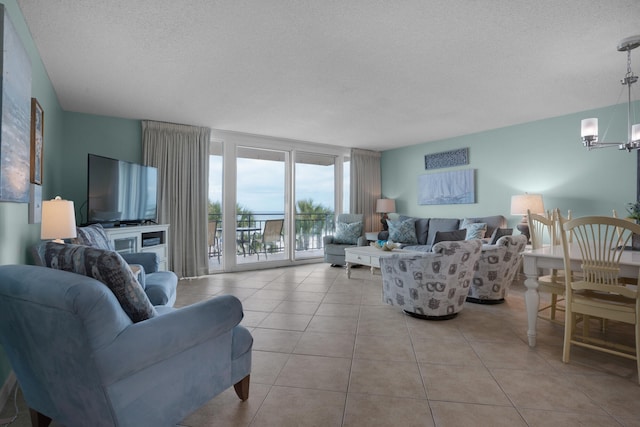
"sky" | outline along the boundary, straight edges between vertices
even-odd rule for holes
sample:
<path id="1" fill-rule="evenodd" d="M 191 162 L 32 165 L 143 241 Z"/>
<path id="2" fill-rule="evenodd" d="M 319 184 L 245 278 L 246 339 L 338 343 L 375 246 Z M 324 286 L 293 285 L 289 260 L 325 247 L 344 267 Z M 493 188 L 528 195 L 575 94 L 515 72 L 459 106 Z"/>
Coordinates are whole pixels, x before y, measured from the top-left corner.
<path id="1" fill-rule="evenodd" d="M 284 212 L 285 166 L 284 162 L 243 158 L 239 158 L 237 165 L 237 175 L 238 203 L 243 207 L 256 212 Z M 325 166 L 297 163 L 296 168 L 296 200 L 307 199 L 312 199 L 315 204 L 320 204 L 334 211 L 334 165 Z M 209 199 L 214 202 L 222 200 L 222 156 L 210 156 Z"/>

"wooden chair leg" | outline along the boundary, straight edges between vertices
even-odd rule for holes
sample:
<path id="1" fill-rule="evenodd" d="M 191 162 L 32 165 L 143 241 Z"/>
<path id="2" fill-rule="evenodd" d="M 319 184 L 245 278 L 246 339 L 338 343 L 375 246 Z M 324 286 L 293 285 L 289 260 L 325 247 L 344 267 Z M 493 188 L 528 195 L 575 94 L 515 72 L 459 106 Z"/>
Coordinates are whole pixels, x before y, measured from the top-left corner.
<path id="1" fill-rule="evenodd" d="M 33 409 L 29 408 L 29 410 L 31 422 L 32 427 L 48 427 L 52 421 L 51 418 L 48 417 L 44 415 Z"/>
<path id="2" fill-rule="evenodd" d="M 246 401 L 248 399 L 249 395 L 250 375 L 245 376 L 242 380 L 235 384 L 234 383 L 234 388 L 237 395 L 242 401 Z"/>

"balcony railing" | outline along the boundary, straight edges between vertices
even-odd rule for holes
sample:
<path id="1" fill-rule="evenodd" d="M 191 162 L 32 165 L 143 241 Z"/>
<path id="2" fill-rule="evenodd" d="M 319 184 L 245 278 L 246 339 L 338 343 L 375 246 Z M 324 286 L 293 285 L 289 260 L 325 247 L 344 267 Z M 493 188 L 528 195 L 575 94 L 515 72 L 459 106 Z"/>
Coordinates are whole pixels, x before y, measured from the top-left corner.
<path id="1" fill-rule="evenodd" d="M 333 235 L 335 231 L 334 213 L 299 213 L 295 215 L 295 251 L 302 251 L 317 250 L 323 248 L 323 237 L 329 235 Z M 265 222 L 271 219 L 284 219 L 284 213 L 247 213 L 237 215 L 237 227 L 238 231 L 237 240 L 239 247 L 239 253 L 246 253 L 247 248 L 246 245 L 251 248 L 249 251 L 264 250 L 261 246 L 261 240 Z M 217 221 L 219 230 L 222 230 L 222 219 L 220 214 L 209 214 L 209 221 Z M 266 250 L 270 252 L 280 250 L 283 245 L 270 245 Z M 246 231 L 255 228 L 255 231 Z"/>

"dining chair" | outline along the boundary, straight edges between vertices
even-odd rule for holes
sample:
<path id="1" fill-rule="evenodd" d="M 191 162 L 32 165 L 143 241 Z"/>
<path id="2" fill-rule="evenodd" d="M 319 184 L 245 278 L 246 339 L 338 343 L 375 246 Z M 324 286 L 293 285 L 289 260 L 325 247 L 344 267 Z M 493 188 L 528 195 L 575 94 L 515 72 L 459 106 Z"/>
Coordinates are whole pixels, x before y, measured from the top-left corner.
<path id="1" fill-rule="evenodd" d="M 635 360 L 638 374 L 640 375 L 640 324 L 638 317 L 640 306 L 638 283 L 640 279 L 640 266 L 634 272 L 636 284 L 630 285 L 628 279 L 622 280 L 620 261 L 626 247 L 630 244 L 633 233 L 640 234 L 640 225 L 621 219 L 603 216 L 590 216 L 569 220 L 559 218 L 562 230 L 561 237 L 564 258 L 565 278 L 565 329 L 563 353 L 563 362 L 569 364 L 571 345 L 576 345 Z M 591 337 L 588 328 L 583 328 L 583 335 L 575 334 L 577 315 L 586 319 L 593 317 L 631 324 L 635 330 L 635 347 L 607 339 L 606 332 L 597 337 Z M 581 276 L 572 278 L 571 251 L 572 247 L 577 254 L 581 267 Z M 570 244 L 567 238 L 569 232 L 573 233 L 574 244 Z"/>
<path id="2" fill-rule="evenodd" d="M 565 284 L 563 272 L 552 268 L 549 273 L 538 277 L 538 290 L 541 292 L 548 292 L 551 296 L 551 300 L 549 304 L 539 307 L 538 312 L 538 317 L 556 323 L 561 323 L 556 317 L 558 311 L 563 311 L 563 307 L 557 303 L 563 302 L 563 297 L 565 289 Z M 555 218 L 555 212 L 549 212 L 543 215 L 539 214 L 535 214 L 528 211 L 527 219 L 528 217 L 531 245 L 532 249 L 539 249 L 543 247 L 546 240 L 550 246 L 560 244 L 556 232 L 557 230 Z M 546 310 L 550 310 L 548 317 L 542 315 Z"/>
<path id="3" fill-rule="evenodd" d="M 208 226 L 208 253 L 209 257 L 217 256 L 218 262 L 220 262 L 220 249 L 219 240 L 217 236 L 218 230 L 218 221 L 209 221 Z"/>
<path id="4" fill-rule="evenodd" d="M 282 232 L 284 223 L 284 219 L 277 219 L 273 220 L 266 220 L 265 223 L 264 229 L 259 240 L 255 234 L 254 237 L 255 252 L 259 260 L 260 253 L 258 249 L 261 247 L 265 255 L 265 260 L 267 257 L 267 252 L 269 248 L 269 244 L 276 244 L 278 251 L 282 248 L 280 245 L 282 237 Z"/>

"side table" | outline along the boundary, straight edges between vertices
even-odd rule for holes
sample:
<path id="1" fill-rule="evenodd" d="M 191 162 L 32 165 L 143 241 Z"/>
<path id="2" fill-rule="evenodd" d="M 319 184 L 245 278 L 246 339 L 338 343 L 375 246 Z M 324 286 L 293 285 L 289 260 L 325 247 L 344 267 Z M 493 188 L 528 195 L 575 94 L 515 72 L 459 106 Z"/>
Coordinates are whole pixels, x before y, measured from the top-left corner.
<path id="1" fill-rule="evenodd" d="M 377 241 L 378 239 L 378 232 L 366 232 L 365 235 L 365 239 L 366 237 L 367 241 Z"/>

